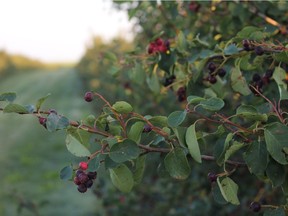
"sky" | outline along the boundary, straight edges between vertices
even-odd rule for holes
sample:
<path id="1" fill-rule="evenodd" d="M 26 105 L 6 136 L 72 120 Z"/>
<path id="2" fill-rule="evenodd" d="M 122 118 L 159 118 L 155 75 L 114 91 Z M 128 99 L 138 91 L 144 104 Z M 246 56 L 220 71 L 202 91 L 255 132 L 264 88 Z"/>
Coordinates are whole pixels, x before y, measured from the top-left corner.
<path id="1" fill-rule="evenodd" d="M 111 7 L 113 1 L 109 0 L 0 0 L 0 48 L 10 53 L 17 54 L 23 54 L 29 57 L 48 62 L 71 62 L 79 60 L 83 54 L 87 45 L 92 37 L 98 35 L 102 36 L 105 40 L 109 40 L 119 34 L 132 38 L 131 25 L 125 12 L 116 10 Z"/>

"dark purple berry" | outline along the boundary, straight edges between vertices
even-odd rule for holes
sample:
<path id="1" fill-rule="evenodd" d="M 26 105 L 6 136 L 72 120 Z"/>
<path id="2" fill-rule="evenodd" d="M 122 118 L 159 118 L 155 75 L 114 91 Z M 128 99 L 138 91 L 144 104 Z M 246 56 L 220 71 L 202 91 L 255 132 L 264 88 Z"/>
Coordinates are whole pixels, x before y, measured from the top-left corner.
<path id="1" fill-rule="evenodd" d="M 168 86 L 173 83 L 176 78 L 173 74 L 172 76 L 166 78 L 163 84 L 165 87 Z"/>
<path id="2" fill-rule="evenodd" d="M 93 180 L 96 179 L 97 175 L 97 174 L 96 170 L 95 172 L 89 172 L 87 173 L 88 177 L 88 178 Z"/>
<path id="3" fill-rule="evenodd" d="M 76 185 L 80 185 L 81 183 L 78 177 L 77 176 L 73 178 L 75 179 L 73 180 Z"/>
<path id="4" fill-rule="evenodd" d="M 146 124 L 147 125 L 144 125 L 143 131 L 144 133 L 148 133 L 148 132 L 152 131 L 152 127 L 150 125 Z"/>
<path id="5" fill-rule="evenodd" d="M 257 89 L 261 89 L 263 86 L 263 82 L 260 78 L 260 80 L 256 82 L 256 87 Z"/>
<path id="6" fill-rule="evenodd" d="M 217 175 L 215 173 L 211 172 L 209 174 L 208 172 L 208 176 L 207 174 L 209 180 L 210 180 L 211 183 L 214 182 L 218 181 L 217 180 Z"/>
<path id="7" fill-rule="evenodd" d="M 91 92 L 86 92 L 84 98 L 86 102 L 91 102 L 93 99 L 93 93 Z"/>
<path id="8" fill-rule="evenodd" d="M 261 209 L 261 204 L 258 202 L 252 202 L 250 205 L 250 209 L 254 212 L 259 212 Z"/>
<path id="9" fill-rule="evenodd" d="M 82 184 L 86 183 L 89 179 L 88 175 L 86 173 L 82 173 L 78 175 L 78 178 L 81 183 Z"/>
<path id="10" fill-rule="evenodd" d="M 208 68 L 210 72 L 214 72 L 216 68 L 216 67 L 215 63 L 211 62 L 209 63 L 208 64 Z"/>
<path id="11" fill-rule="evenodd" d="M 218 74 L 220 77 L 224 77 L 226 74 L 226 70 L 222 68 L 218 70 Z"/>
<path id="12" fill-rule="evenodd" d="M 269 69 L 265 72 L 264 77 L 271 78 L 273 75 L 274 70 L 270 69 Z"/>
<path id="13" fill-rule="evenodd" d="M 264 50 L 263 47 L 259 46 L 256 46 L 254 49 L 254 50 L 257 56 L 258 55 L 260 56 L 264 54 Z"/>
<path id="14" fill-rule="evenodd" d="M 186 99 L 186 95 L 184 93 L 183 95 L 179 95 L 178 97 L 178 101 L 181 102 L 185 101 Z"/>
<path id="15" fill-rule="evenodd" d="M 261 81 L 261 76 L 257 73 L 256 72 L 253 76 L 252 80 L 255 82 L 259 81 L 260 79 Z"/>
<path id="16" fill-rule="evenodd" d="M 89 179 L 85 184 L 87 188 L 91 188 L 93 184 L 93 180 Z"/>
<path id="17" fill-rule="evenodd" d="M 209 75 L 208 80 L 211 84 L 215 84 L 217 81 L 216 77 L 214 76 L 210 76 Z"/>
<path id="18" fill-rule="evenodd" d="M 81 184 L 77 186 L 79 187 L 77 188 L 80 193 L 85 193 L 87 190 L 87 188 L 85 184 Z"/>
<path id="19" fill-rule="evenodd" d="M 249 51 L 251 50 L 250 41 L 246 39 L 245 38 L 242 42 L 242 43 L 244 50 Z"/>
<path id="20" fill-rule="evenodd" d="M 77 178 L 80 174 L 84 173 L 84 171 L 82 170 L 77 170 L 76 173 Z"/>

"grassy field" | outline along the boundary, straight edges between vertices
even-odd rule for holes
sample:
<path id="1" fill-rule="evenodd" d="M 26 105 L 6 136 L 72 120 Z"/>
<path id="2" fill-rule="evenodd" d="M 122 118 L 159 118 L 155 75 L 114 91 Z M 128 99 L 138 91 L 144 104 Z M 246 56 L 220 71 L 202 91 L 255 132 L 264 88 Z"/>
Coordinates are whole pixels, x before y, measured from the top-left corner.
<path id="1" fill-rule="evenodd" d="M 1 164 L 0 175 L 0 216 L 27 215 L 39 215 L 43 216 L 58 215 L 81 216 L 98 215 L 104 215 L 101 211 L 101 204 L 90 191 L 84 194 L 80 194 L 73 183 L 59 180 L 59 172 L 61 168 L 69 164 L 74 159 L 66 149 L 65 142 L 65 134 L 61 131 L 54 133 L 50 133 L 43 128 L 38 122 L 37 118 L 29 115 L 7 114 L 0 113 L 0 160 Z M 64 69 L 56 71 L 39 71 L 17 75 L 5 79 L 0 81 L 0 92 L 12 91 L 17 93 L 17 98 L 15 102 L 23 104 L 35 104 L 37 99 L 50 93 L 52 94 L 47 100 L 44 105 L 45 109 L 53 109 L 71 119 L 78 120 L 87 115 L 91 108 L 83 99 L 84 90 L 78 77 L 75 71 L 71 69 Z M 23 206 L 21 214 L 16 213 L 19 206 Z"/>

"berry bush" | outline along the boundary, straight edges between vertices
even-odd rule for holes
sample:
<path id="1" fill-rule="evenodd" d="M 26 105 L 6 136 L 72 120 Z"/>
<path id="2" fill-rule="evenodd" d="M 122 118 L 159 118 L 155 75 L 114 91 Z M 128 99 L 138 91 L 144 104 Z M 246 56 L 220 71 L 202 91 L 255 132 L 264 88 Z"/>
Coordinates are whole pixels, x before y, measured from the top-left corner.
<path id="1" fill-rule="evenodd" d="M 101 170 L 109 174 L 112 183 L 120 192 L 136 194 L 136 197 L 126 200 L 122 197 L 123 208 L 133 212 L 154 212 L 171 215 L 184 215 L 197 211 L 194 215 L 210 215 L 216 212 L 220 215 L 246 215 L 253 212 L 267 215 L 284 215 L 288 213 L 288 183 L 287 166 L 288 144 L 286 138 L 288 132 L 287 117 L 288 44 L 287 39 L 288 2 L 226 2 L 222 1 L 202 2 L 161 2 L 115 1 L 115 7 L 125 8 L 130 18 L 136 20 L 137 33 L 135 41 L 135 49 L 123 57 L 107 54 L 115 79 L 123 77 L 127 78 L 126 87 L 133 86 L 133 95 L 144 95 L 132 99 L 126 95 L 127 100 L 109 101 L 101 94 L 91 88 L 83 97 L 83 102 L 90 106 L 97 103 L 98 111 L 81 120 L 72 120 L 52 110 L 45 111 L 40 108 L 48 96 L 39 99 L 34 105 L 24 106 L 14 102 L 17 94 L 9 92 L 0 95 L 4 113 L 34 114 L 49 132 L 63 130 L 67 132 L 66 143 L 67 149 L 76 157 L 81 158 L 82 162 L 78 165 L 72 164 L 63 168 L 60 173 L 61 179 L 74 181 L 79 192 L 83 193 L 92 187 Z M 81 67 L 85 66 L 82 60 Z"/>

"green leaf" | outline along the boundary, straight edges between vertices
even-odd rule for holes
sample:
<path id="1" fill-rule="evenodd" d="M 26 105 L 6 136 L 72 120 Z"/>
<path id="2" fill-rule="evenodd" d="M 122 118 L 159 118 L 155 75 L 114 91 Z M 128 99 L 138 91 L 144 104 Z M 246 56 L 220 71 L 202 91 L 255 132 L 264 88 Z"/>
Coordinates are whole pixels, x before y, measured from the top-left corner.
<path id="1" fill-rule="evenodd" d="M 288 164 L 287 157 L 287 156 L 283 150 L 286 147 L 288 147 L 287 137 L 288 131 L 288 127 L 280 123 L 273 123 L 265 128 L 264 133 L 264 135 L 268 151 L 274 160 L 283 165 Z"/>
<path id="2" fill-rule="evenodd" d="M 0 101 L 4 101 L 13 102 L 16 98 L 16 93 L 12 92 L 7 92 L 0 94 Z"/>
<path id="3" fill-rule="evenodd" d="M 113 109 L 117 112 L 121 114 L 126 114 L 130 112 L 132 112 L 133 108 L 130 104 L 124 101 L 119 101 L 115 103 L 112 106 Z"/>
<path id="4" fill-rule="evenodd" d="M 221 193 L 221 191 L 218 184 L 212 184 L 212 194 L 215 202 L 216 202 L 221 205 L 227 204 L 227 201 L 226 201 Z"/>
<path id="5" fill-rule="evenodd" d="M 113 63 L 117 61 L 117 56 L 112 52 L 105 52 L 104 54 L 104 58 L 105 58 L 113 62 Z"/>
<path id="6" fill-rule="evenodd" d="M 187 112 L 186 110 L 182 111 L 175 111 L 171 113 L 168 117 L 168 125 L 171 127 L 176 127 L 178 126 L 185 120 Z"/>
<path id="7" fill-rule="evenodd" d="M 187 48 L 187 44 L 185 36 L 182 31 L 180 31 L 177 36 L 176 40 L 176 44 L 177 50 L 179 50 L 181 52 L 185 52 L 186 48 Z"/>
<path id="8" fill-rule="evenodd" d="M 236 111 L 237 116 L 239 116 L 245 119 L 247 119 L 257 121 L 265 122 L 269 119 L 268 118 L 266 114 L 262 114 L 258 113 L 257 109 L 254 107 L 250 105 L 242 105 L 238 107 Z"/>
<path id="9" fill-rule="evenodd" d="M 46 123 L 47 129 L 49 132 L 53 132 L 57 130 L 61 130 L 67 128 L 69 125 L 69 119 L 66 118 L 66 117 L 58 115 L 54 113 L 50 113 L 47 118 L 47 122 Z"/>
<path id="10" fill-rule="evenodd" d="M 140 184 L 142 180 L 144 174 L 145 168 L 146 159 L 146 155 L 144 155 L 142 156 L 137 158 L 135 162 L 135 166 L 136 166 L 133 177 L 134 179 L 134 183 L 136 184 Z"/>
<path id="11" fill-rule="evenodd" d="M 273 78 L 276 82 L 278 86 L 280 97 L 281 101 L 282 100 L 288 99 L 287 86 L 287 84 L 285 82 L 286 78 L 286 74 L 285 70 L 280 67 L 276 67 L 273 74 Z"/>
<path id="12" fill-rule="evenodd" d="M 106 169 L 111 169 L 115 168 L 119 166 L 119 163 L 117 163 L 110 158 L 109 155 L 107 155 L 104 160 L 105 168 Z"/>
<path id="13" fill-rule="evenodd" d="M 235 141 L 234 141 L 230 147 L 229 147 L 225 153 L 224 159 L 224 163 L 225 162 L 234 154 L 240 149 L 245 146 L 243 145 L 245 144 Z"/>
<path id="14" fill-rule="evenodd" d="M 235 68 L 234 67 L 231 71 L 231 86 L 234 91 L 239 93 L 245 96 L 251 94 L 251 92 L 247 84 L 246 80 L 239 69 Z"/>
<path id="15" fill-rule="evenodd" d="M 143 131 L 143 128 L 145 124 L 144 122 L 139 122 L 141 121 L 137 122 L 132 125 L 130 130 L 128 134 L 128 138 L 136 142 L 137 143 L 139 143 L 141 139 L 141 135 Z"/>
<path id="16" fill-rule="evenodd" d="M 205 109 L 211 111 L 217 111 L 221 110 L 224 106 L 225 104 L 223 100 L 222 99 L 213 97 L 214 98 L 210 98 L 206 100 L 200 102 L 200 105 Z"/>
<path id="17" fill-rule="evenodd" d="M 127 193 L 131 191 L 134 185 L 134 182 L 132 173 L 129 169 L 125 164 L 122 164 L 117 167 L 109 170 L 111 180 L 114 186 L 122 192 Z"/>
<path id="18" fill-rule="evenodd" d="M 227 46 L 224 50 L 224 54 L 227 55 L 232 55 L 238 53 L 239 51 L 235 44 L 231 44 Z"/>
<path id="19" fill-rule="evenodd" d="M 39 111 L 42 105 L 45 101 L 51 94 L 50 93 L 46 95 L 46 96 L 39 99 L 38 100 L 36 104 L 36 111 Z"/>
<path id="20" fill-rule="evenodd" d="M 217 178 L 217 182 L 220 189 L 222 195 L 226 201 L 235 205 L 239 205 L 240 203 L 237 195 L 238 191 L 238 186 L 232 179 L 228 177 L 224 177 L 220 182 L 220 178 Z"/>
<path id="21" fill-rule="evenodd" d="M 186 148 L 187 144 L 186 146 L 186 134 L 187 128 L 185 127 L 176 127 L 178 128 L 173 128 L 173 130 L 179 142 L 182 147 Z"/>
<path id="22" fill-rule="evenodd" d="M 273 55 L 275 60 L 278 62 L 282 62 L 287 64 L 288 62 L 288 51 L 283 51 L 280 53 L 276 53 Z M 286 48 L 288 48 L 287 45 Z"/>
<path id="23" fill-rule="evenodd" d="M 263 176 L 267 166 L 268 162 L 268 154 L 265 143 L 264 142 L 260 142 L 254 141 L 256 142 L 252 142 L 247 150 L 243 155 L 243 157 L 247 165 L 250 172 L 253 173 L 258 176 Z"/>
<path id="24" fill-rule="evenodd" d="M 176 148 L 167 154 L 164 160 L 165 167 L 166 169 L 169 173 L 171 177 L 182 180 L 187 178 L 190 174 L 191 170 L 185 154 L 182 148 Z"/>
<path id="25" fill-rule="evenodd" d="M 27 108 L 23 106 L 18 104 L 11 103 L 6 106 L 5 107 L 3 111 L 5 113 L 21 113 L 19 114 L 25 113 L 23 114 L 27 113 L 25 114 L 29 113 L 27 109 L 25 109 Z"/>
<path id="26" fill-rule="evenodd" d="M 197 138 L 195 128 L 195 124 L 191 124 L 193 125 L 189 126 L 186 132 L 186 142 L 190 153 L 192 157 L 196 162 L 201 163 L 202 163 L 201 154 L 198 141 L 197 142 Z"/>
<path id="27" fill-rule="evenodd" d="M 142 84 L 145 79 L 146 79 L 146 75 L 145 71 L 142 66 L 143 65 L 137 62 L 131 72 L 130 78 L 135 82 L 138 84 Z"/>
<path id="28" fill-rule="evenodd" d="M 203 98 L 198 96 L 188 96 L 187 99 L 188 104 L 197 104 L 202 101 L 206 99 Z"/>
<path id="29" fill-rule="evenodd" d="M 276 209 L 267 209 L 264 211 L 264 215 L 262 216 L 285 216 L 286 214 L 285 215 L 285 210 L 281 207 L 280 207 Z"/>
<path id="30" fill-rule="evenodd" d="M 107 155 L 105 154 L 97 154 L 96 157 L 95 157 L 91 160 L 90 160 L 89 164 L 88 171 L 92 171 L 93 172 L 99 169 L 102 161 L 105 161 Z"/>
<path id="31" fill-rule="evenodd" d="M 158 94 L 160 91 L 160 85 L 157 74 L 153 72 L 151 75 L 146 77 L 146 83 L 147 81 L 148 86 L 150 89 L 154 94 Z"/>
<path id="32" fill-rule="evenodd" d="M 269 179 L 271 180 L 273 187 L 277 187 L 283 184 L 285 180 L 285 170 L 284 166 L 276 162 L 275 160 L 271 159 L 268 164 L 266 171 L 266 173 Z"/>
<path id="33" fill-rule="evenodd" d="M 87 131 L 83 130 L 79 128 L 77 128 L 71 127 L 67 129 L 67 133 L 71 135 L 75 138 L 83 145 L 87 147 L 89 147 L 91 137 L 91 133 L 90 133 Z"/>
<path id="34" fill-rule="evenodd" d="M 245 27 L 241 30 L 241 31 L 237 33 L 237 37 L 241 38 L 242 39 L 250 39 L 250 35 L 254 33 L 255 31 L 259 31 L 260 29 L 260 28 L 252 26 L 247 26 Z"/>
<path id="35" fill-rule="evenodd" d="M 240 69 L 246 71 L 255 70 L 256 68 L 255 64 L 251 64 L 249 61 L 251 56 L 251 54 L 249 54 L 244 56 L 240 58 L 239 59 L 239 63 Z"/>
<path id="36" fill-rule="evenodd" d="M 231 133 L 229 133 L 226 138 L 224 142 L 225 143 L 220 142 L 217 144 L 216 144 L 215 148 L 219 148 L 220 149 L 215 149 L 215 153 L 217 153 L 216 158 L 217 158 L 216 160 L 217 164 L 221 166 L 224 162 L 226 152 L 229 147 L 229 144 L 233 137 L 233 134 Z"/>
<path id="37" fill-rule="evenodd" d="M 147 120 L 151 121 L 149 122 L 156 126 L 161 127 L 167 127 L 168 123 L 168 118 L 165 116 L 154 116 L 152 117 Z"/>
<path id="38" fill-rule="evenodd" d="M 68 134 L 65 141 L 66 142 L 66 146 L 69 152 L 78 157 L 83 157 L 90 156 L 91 154 L 89 150 L 76 139 L 72 136 L 73 135 Z"/>
<path id="39" fill-rule="evenodd" d="M 60 174 L 60 179 L 63 180 L 70 180 L 72 178 L 73 170 L 72 166 L 70 164 L 69 166 L 65 166 L 65 167 L 61 169 Z"/>
<path id="40" fill-rule="evenodd" d="M 141 151 L 138 146 L 133 140 L 127 139 L 122 142 L 114 144 L 111 148 L 110 151 L 109 155 L 112 160 L 118 163 L 120 163 L 137 158 L 141 152 Z"/>

